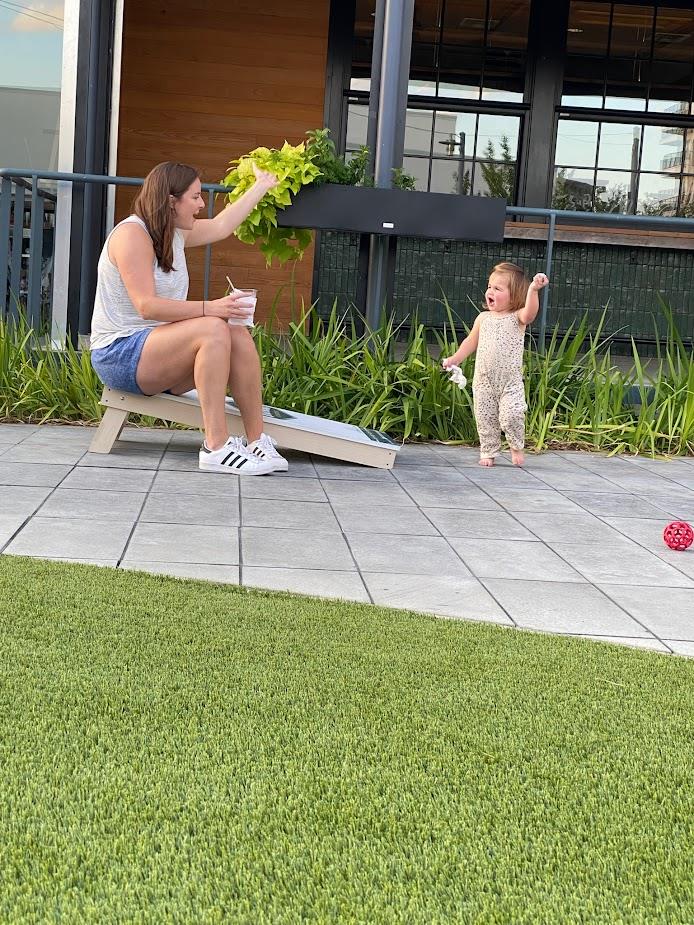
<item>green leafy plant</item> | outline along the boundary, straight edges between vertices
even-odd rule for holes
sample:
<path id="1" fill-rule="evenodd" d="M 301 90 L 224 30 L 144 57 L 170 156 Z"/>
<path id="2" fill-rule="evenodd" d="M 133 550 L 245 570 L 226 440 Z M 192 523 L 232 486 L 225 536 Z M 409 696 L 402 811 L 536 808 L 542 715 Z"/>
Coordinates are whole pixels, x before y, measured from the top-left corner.
<path id="1" fill-rule="evenodd" d="M 278 184 L 266 194 L 258 205 L 236 231 L 236 235 L 242 243 L 253 244 L 260 240 L 260 248 L 268 264 L 275 258 L 281 263 L 302 257 L 312 238 L 310 231 L 306 229 L 282 228 L 277 227 L 277 209 L 291 205 L 291 194 L 297 194 L 301 187 L 315 181 L 321 173 L 305 143 L 294 146 L 285 141 L 281 149 L 260 147 L 231 162 L 232 169 L 221 182 L 230 188 L 227 199 L 233 203 L 255 184 L 254 163 L 259 169 L 273 172 L 278 178 Z"/>
<path id="2" fill-rule="evenodd" d="M 313 236 L 308 229 L 277 227 L 277 211 L 291 204 L 291 195 L 296 195 L 303 186 L 324 183 L 360 186 L 373 186 L 373 181 L 368 175 L 369 151 L 364 145 L 347 162 L 338 154 L 329 134 L 329 128 L 307 131 L 307 141 L 294 146 L 285 141 L 281 149 L 260 147 L 230 162 L 231 169 L 221 182 L 231 189 L 226 198 L 233 203 L 253 186 L 255 179 L 253 165 L 276 174 L 279 184 L 266 194 L 258 205 L 235 232 L 239 240 L 248 244 L 258 243 L 269 267 L 274 258 L 281 264 L 289 260 L 301 259 Z M 393 171 L 393 185 L 403 189 L 414 189 L 415 179 L 398 168 Z"/>

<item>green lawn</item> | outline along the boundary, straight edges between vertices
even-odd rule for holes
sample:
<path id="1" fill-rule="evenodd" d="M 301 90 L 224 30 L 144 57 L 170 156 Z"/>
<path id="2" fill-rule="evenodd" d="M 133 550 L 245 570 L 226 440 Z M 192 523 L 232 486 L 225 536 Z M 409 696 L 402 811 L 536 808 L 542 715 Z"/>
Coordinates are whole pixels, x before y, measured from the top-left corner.
<path id="1" fill-rule="evenodd" d="M 694 798 L 694 662 L 645 652 L 390 611 L 138 574 L 2 556 L 0 565 L 0 922 L 83 923 L 450 923 L 694 923 Z"/>

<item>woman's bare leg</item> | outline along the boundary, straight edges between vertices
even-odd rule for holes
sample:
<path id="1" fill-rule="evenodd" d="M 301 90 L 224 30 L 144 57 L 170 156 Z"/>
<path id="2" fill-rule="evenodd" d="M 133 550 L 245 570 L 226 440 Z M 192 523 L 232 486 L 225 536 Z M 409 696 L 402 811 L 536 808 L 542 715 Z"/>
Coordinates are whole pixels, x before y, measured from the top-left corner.
<path id="1" fill-rule="evenodd" d="M 243 325 L 228 326 L 231 337 L 231 347 L 228 386 L 242 417 L 248 443 L 252 443 L 259 438 L 263 430 L 262 403 L 262 378 L 260 361 L 254 341 L 248 328 Z"/>
<path id="2" fill-rule="evenodd" d="M 137 369 L 136 377 L 138 385 L 145 394 L 155 394 L 189 381 L 192 375 L 199 394 L 207 446 L 211 449 L 216 449 L 224 444 L 228 437 L 224 403 L 229 376 L 231 349 L 230 326 L 221 318 L 203 317 L 156 326 L 146 339 Z"/>

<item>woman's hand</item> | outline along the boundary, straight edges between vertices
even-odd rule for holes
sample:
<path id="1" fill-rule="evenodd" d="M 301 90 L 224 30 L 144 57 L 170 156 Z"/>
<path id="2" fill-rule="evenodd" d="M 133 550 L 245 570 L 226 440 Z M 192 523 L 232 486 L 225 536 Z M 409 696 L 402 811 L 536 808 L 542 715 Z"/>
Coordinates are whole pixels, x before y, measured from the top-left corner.
<path id="1" fill-rule="evenodd" d="M 263 187 L 265 192 L 275 187 L 279 181 L 276 175 L 268 171 L 262 170 L 253 162 L 252 166 L 256 181 L 257 184 Z"/>
<path id="2" fill-rule="evenodd" d="M 253 314 L 253 309 L 248 307 L 248 294 L 241 291 L 236 291 L 219 299 L 205 302 L 205 315 L 208 316 L 220 317 L 226 320 L 237 319 L 247 320 L 249 316 Z"/>

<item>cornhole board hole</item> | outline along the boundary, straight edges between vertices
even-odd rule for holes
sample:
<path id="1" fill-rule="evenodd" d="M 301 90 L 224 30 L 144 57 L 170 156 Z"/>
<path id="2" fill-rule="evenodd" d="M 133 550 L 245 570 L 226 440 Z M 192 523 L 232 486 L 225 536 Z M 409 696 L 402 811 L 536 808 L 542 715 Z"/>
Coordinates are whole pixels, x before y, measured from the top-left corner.
<path id="1" fill-rule="evenodd" d="M 401 446 L 379 431 L 268 406 L 263 406 L 264 431 L 278 442 L 279 447 L 384 469 L 391 469 Z M 167 421 L 203 428 L 202 414 L 199 402 L 194 398 L 164 394 L 148 396 L 124 392 L 105 387 L 100 401 L 106 410 L 90 447 L 90 452 L 109 454 L 131 412 Z M 240 414 L 232 399 L 226 399 L 226 417 L 229 434 L 244 435 Z"/>

